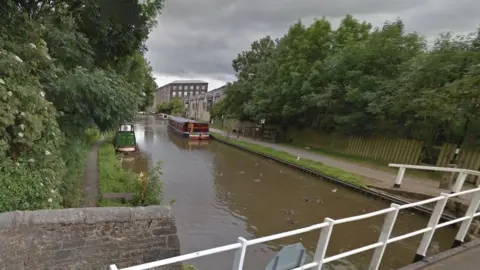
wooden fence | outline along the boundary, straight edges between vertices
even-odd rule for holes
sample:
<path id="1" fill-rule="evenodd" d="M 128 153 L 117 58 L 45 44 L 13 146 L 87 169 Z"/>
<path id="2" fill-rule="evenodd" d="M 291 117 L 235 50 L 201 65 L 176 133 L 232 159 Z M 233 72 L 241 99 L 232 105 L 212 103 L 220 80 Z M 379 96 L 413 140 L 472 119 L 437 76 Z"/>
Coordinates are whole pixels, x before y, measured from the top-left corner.
<path id="1" fill-rule="evenodd" d="M 288 129 L 287 138 L 292 139 L 295 144 L 301 144 L 342 153 L 348 155 L 355 156 L 378 161 L 411 164 L 419 164 L 424 143 L 421 141 L 394 138 L 372 137 L 348 136 L 334 133 L 328 134 L 308 129 L 302 130 Z"/>

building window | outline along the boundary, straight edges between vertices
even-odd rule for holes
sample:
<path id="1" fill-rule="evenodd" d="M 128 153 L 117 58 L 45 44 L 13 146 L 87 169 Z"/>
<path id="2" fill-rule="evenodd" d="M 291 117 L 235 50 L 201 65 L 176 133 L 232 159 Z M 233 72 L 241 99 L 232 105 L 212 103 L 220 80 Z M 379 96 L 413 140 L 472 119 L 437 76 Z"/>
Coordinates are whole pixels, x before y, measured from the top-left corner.
<path id="1" fill-rule="evenodd" d="M 205 90 L 206 88 L 206 86 L 204 85 L 202 85 L 202 90 Z"/>
<path id="2" fill-rule="evenodd" d="M 186 97 L 188 93 L 186 90 L 184 93 L 183 91 L 183 96 Z"/>
<path id="3" fill-rule="evenodd" d="M 177 90 L 177 86 L 175 86 L 177 85 L 173 86 L 173 90 Z"/>
<path id="4" fill-rule="evenodd" d="M 194 88 L 194 86 L 192 84 L 190 87 L 190 90 L 193 90 Z"/>
<path id="5" fill-rule="evenodd" d="M 173 92 L 172 95 L 174 97 L 176 97 L 177 92 Z"/>
<path id="6" fill-rule="evenodd" d="M 199 84 L 198 86 L 197 84 L 195 87 L 196 90 L 199 90 L 200 88 Z"/>
<path id="7" fill-rule="evenodd" d="M 179 90 L 183 90 L 183 88 L 181 84 L 179 87 Z"/>

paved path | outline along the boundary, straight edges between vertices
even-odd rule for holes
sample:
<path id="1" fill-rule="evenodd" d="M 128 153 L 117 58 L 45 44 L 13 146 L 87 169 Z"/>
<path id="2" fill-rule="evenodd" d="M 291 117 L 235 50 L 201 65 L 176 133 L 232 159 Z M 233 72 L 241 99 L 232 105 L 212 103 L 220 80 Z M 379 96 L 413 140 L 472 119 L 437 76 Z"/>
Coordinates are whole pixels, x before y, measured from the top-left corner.
<path id="1" fill-rule="evenodd" d="M 92 147 L 88 154 L 87 159 L 85 163 L 84 176 L 82 188 L 82 198 L 80 203 L 80 207 L 96 207 L 98 199 L 99 193 L 98 173 L 97 158 L 97 154 L 100 144 L 101 146 L 102 141 L 97 141 Z"/>
<path id="2" fill-rule="evenodd" d="M 236 138 L 236 134 L 231 133 L 230 136 L 243 141 L 269 147 L 277 150 L 286 152 L 299 157 L 316 161 L 332 167 L 340 168 L 346 171 L 351 172 L 364 177 L 367 179 L 367 185 L 383 188 L 392 188 L 396 178 L 396 174 L 381 170 L 379 170 L 360 164 L 324 155 L 303 149 L 285 145 L 266 142 L 243 137 Z M 403 180 L 401 190 L 409 192 L 419 193 L 431 196 L 438 196 L 441 192 L 445 192 L 449 193 L 451 191 L 438 188 L 439 182 L 432 179 L 422 179 L 415 177 L 405 176 Z M 227 132 L 214 128 L 210 128 L 209 130 L 227 137 Z"/>
<path id="3" fill-rule="evenodd" d="M 398 270 L 476 270 L 480 269 L 480 243 L 478 240 L 474 240 L 459 247 L 445 251 L 430 257 L 428 257 L 418 262 L 404 267 Z"/>
<path id="4" fill-rule="evenodd" d="M 480 269 L 480 246 L 468 249 L 458 254 L 439 261 L 433 264 L 419 269 L 430 270 L 452 270 L 456 269 L 461 270 L 476 270 Z"/>

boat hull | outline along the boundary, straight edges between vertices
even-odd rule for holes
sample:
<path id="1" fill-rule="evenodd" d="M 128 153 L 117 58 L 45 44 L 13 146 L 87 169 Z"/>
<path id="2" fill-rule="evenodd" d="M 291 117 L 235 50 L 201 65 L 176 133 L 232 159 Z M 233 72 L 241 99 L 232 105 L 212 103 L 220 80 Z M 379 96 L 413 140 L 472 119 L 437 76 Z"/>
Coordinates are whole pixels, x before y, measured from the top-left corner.
<path id="1" fill-rule="evenodd" d="M 167 125 L 168 129 L 172 131 L 176 134 L 182 137 L 187 138 L 190 140 L 208 140 L 210 139 L 210 135 L 208 134 L 191 134 L 187 132 L 181 131 L 174 127 L 170 125 Z"/>

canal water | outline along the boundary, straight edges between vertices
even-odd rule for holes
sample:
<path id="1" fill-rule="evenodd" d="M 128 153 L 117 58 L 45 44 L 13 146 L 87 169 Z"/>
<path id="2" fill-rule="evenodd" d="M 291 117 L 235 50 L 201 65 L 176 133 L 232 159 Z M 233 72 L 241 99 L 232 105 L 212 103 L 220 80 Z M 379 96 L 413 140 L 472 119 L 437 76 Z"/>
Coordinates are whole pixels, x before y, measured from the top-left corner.
<path id="1" fill-rule="evenodd" d="M 174 201 L 172 207 L 175 218 L 183 254 L 233 243 L 241 236 L 247 239 L 256 238 L 303 227 L 322 222 L 327 217 L 336 219 L 378 210 L 390 206 L 387 202 L 374 199 L 249 153 L 215 141 L 198 145 L 167 131 L 166 121 L 150 116 L 138 116 L 136 124 L 136 134 L 142 154 L 130 163 L 130 167 L 138 171 L 146 170 L 149 165 L 163 160 L 163 203 Z M 384 216 L 373 218 L 335 226 L 326 256 L 332 255 L 377 242 Z M 253 270 L 262 270 L 265 266 L 283 246 L 299 242 L 303 244 L 310 253 L 314 252 L 320 231 L 312 232 L 249 247 L 247 253 L 244 269 Z M 421 235 L 388 246 L 380 269 L 396 269 L 411 262 L 419 243 Z M 233 258 L 233 251 L 189 261 L 201 270 L 220 270 L 231 269 Z M 367 270 L 373 251 L 369 251 L 328 264 L 324 269 L 341 270 Z M 426 217 L 408 212 L 402 212 L 394 229 L 394 235 L 404 234 L 426 226 L 428 221 Z M 450 247 L 456 231 L 450 228 L 442 228 L 435 234 L 429 253 L 436 253 Z"/>

